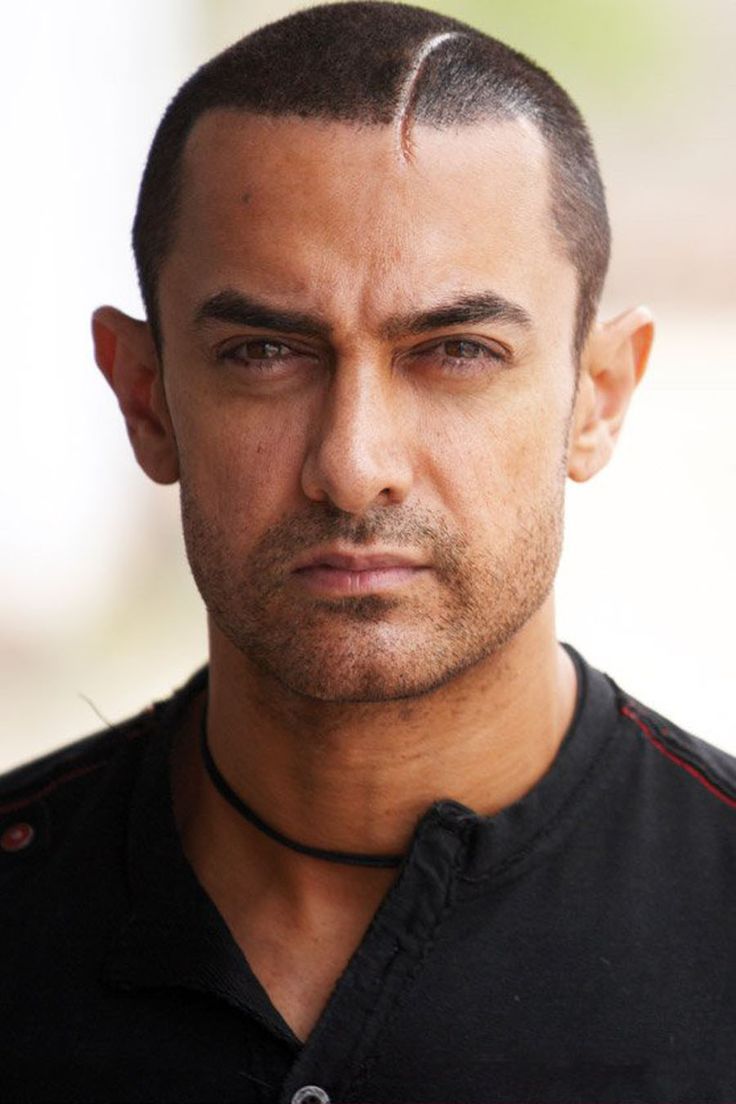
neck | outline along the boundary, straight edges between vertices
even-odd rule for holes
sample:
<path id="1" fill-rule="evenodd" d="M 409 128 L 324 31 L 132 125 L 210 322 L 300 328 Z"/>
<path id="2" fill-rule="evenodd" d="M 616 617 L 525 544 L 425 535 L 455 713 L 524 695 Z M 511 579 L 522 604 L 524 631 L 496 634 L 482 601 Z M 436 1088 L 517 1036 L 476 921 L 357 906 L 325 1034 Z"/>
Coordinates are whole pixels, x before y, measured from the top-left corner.
<path id="1" fill-rule="evenodd" d="M 208 701 L 210 748 L 230 787 L 257 813 L 281 833 L 310 846 L 334 851 L 393 854 L 405 851 L 418 819 L 434 801 L 449 797 L 489 816 L 522 797 L 550 767 L 574 712 L 576 684 L 573 662 L 555 639 L 551 599 L 505 648 L 438 690 L 416 699 L 376 703 L 326 703 L 294 695 L 253 667 L 213 628 Z M 251 884 L 257 870 L 267 871 L 270 885 L 279 880 L 290 895 L 314 894 L 322 883 L 333 893 L 335 881 L 352 885 L 357 877 L 385 887 L 393 872 L 336 869 L 331 864 L 291 851 L 260 833 L 223 800 L 206 775 L 197 750 L 197 716 L 175 762 L 174 784 L 177 812 L 186 849 L 196 869 L 218 855 L 219 870 L 248 870 Z"/>

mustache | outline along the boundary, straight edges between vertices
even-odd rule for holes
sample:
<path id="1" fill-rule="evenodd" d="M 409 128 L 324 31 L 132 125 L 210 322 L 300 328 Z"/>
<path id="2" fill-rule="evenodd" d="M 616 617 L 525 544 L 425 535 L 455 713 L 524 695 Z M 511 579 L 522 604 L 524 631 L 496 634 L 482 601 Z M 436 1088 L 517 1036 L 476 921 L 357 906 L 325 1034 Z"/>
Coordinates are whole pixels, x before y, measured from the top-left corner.
<path id="1" fill-rule="evenodd" d="M 327 504 L 319 512 L 311 511 L 292 515 L 281 520 L 266 532 L 253 550 L 251 559 L 258 565 L 269 565 L 271 569 L 290 565 L 295 557 L 319 546 L 335 541 L 343 541 L 359 549 L 379 542 L 397 550 L 404 548 L 422 552 L 439 567 L 449 567 L 457 562 L 464 542 L 458 534 L 451 532 L 443 517 L 425 510 L 399 510 L 395 507 L 383 507 L 358 518 Z"/>

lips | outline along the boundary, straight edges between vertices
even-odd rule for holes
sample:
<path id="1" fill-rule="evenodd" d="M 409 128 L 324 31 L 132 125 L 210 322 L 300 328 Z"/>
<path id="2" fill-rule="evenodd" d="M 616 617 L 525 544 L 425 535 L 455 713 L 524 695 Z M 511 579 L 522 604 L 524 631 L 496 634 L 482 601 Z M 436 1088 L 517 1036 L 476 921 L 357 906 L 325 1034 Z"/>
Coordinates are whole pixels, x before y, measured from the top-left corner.
<path id="1" fill-rule="evenodd" d="M 299 561 L 292 572 L 301 587 L 318 597 L 349 597 L 394 590 L 412 583 L 430 570 L 427 564 L 406 554 L 387 551 L 357 554 L 325 550 L 318 550 Z"/>
<path id="2" fill-rule="evenodd" d="M 405 555 L 390 553 L 376 553 L 368 555 L 355 555 L 332 552 L 318 552 L 312 554 L 306 559 L 299 562 L 293 570 L 300 571 L 320 567 L 331 568 L 351 572 L 371 571 L 389 568 L 417 568 L 425 565 L 414 559 Z"/>

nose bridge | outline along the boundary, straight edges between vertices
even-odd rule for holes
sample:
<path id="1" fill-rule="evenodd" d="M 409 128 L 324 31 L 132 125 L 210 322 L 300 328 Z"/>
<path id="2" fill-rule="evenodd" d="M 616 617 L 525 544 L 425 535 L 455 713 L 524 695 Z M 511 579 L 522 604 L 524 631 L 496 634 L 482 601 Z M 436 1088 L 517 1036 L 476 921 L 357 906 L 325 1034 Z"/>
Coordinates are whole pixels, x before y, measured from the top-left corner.
<path id="1" fill-rule="evenodd" d="M 400 389 L 389 365 L 383 363 L 381 353 L 362 350 L 348 352 L 337 358 L 314 430 L 304 468 L 304 489 L 310 498 L 328 498 L 339 508 L 351 513 L 360 513 L 377 502 L 385 504 L 402 501 L 408 492 L 411 481 L 410 459 L 405 446 L 406 439 L 401 414 L 402 407 Z"/>

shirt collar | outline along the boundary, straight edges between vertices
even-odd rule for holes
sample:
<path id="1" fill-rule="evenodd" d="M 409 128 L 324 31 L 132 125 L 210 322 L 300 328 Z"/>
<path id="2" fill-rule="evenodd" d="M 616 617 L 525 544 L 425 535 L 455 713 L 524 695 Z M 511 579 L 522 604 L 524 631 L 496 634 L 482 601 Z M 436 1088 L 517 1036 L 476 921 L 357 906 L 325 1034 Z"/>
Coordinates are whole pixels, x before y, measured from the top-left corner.
<path id="1" fill-rule="evenodd" d="M 169 763 L 173 740 L 194 700 L 207 685 L 207 668 L 197 672 L 173 698 L 156 709 L 153 730 L 142 760 L 131 801 L 128 830 L 127 865 L 131 907 L 120 928 L 105 966 L 105 979 L 118 988 L 129 990 L 177 986 L 217 996 L 240 1010 L 249 1014 L 296 1047 L 300 1042 L 272 1005 L 214 904 L 200 884 L 183 851 L 173 811 Z"/>
<path id="2" fill-rule="evenodd" d="M 127 859 L 131 907 L 123 922 L 106 965 L 105 976 L 109 982 L 124 989 L 178 986 L 216 995 L 255 1018 L 295 1047 L 299 1041 L 272 1005 L 215 906 L 198 881 L 184 853 L 173 813 L 169 764 L 172 741 L 193 701 L 207 687 L 207 668 L 196 673 L 181 691 L 155 711 L 153 730 L 142 761 L 130 808 Z M 421 819 L 408 855 L 416 854 L 419 840 L 426 860 L 438 840 L 437 831 L 448 831 L 462 841 L 465 857 L 460 869 L 466 881 L 481 881 L 513 871 L 518 874 L 526 863 L 538 862 L 559 843 L 575 819 L 573 813 L 617 726 L 616 687 L 606 676 L 590 667 L 575 649 L 564 644 L 576 666 L 578 690 L 574 715 L 550 769 L 524 797 L 492 817 L 480 815 L 461 803 L 450 800 L 433 803 Z"/>
<path id="3" fill-rule="evenodd" d="M 577 697 L 573 716 L 555 757 L 546 773 L 525 795 L 493 816 L 483 816 L 464 806 L 452 802 L 458 829 L 467 835 L 468 855 L 463 875 L 470 881 L 502 877 L 512 870 L 516 876 L 528 866 L 537 863 L 558 847 L 582 814 L 585 800 L 593 791 L 592 780 L 604 775 L 607 752 L 615 747 L 615 735 L 619 724 L 618 689 L 608 676 L 590 666 L 573 646 L 562 644 L 574 662 L 577 682 Z"/>

